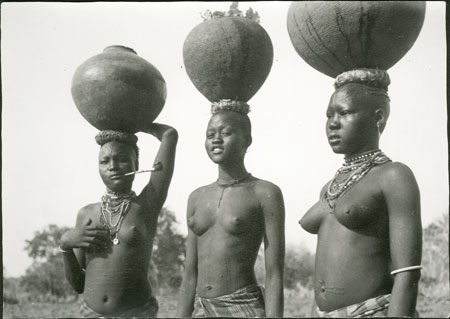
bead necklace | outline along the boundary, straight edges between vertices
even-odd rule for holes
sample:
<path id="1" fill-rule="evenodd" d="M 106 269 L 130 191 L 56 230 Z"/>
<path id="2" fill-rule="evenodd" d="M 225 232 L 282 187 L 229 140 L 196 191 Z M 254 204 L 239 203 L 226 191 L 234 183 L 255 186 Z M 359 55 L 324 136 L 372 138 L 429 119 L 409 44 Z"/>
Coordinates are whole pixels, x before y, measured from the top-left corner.
<path id="1" fill-rule="evenodd" d="M 240 183 L 244 181 L 248 178 L 252 176 L 249 172 L 245 176 L 239 179 L 226 182 L 222 181 L 219 179 L 217 179 L 216 183 L 220 188 L 221 186 L 222 190 L 218 203 L 218 209 L 220 206 L 220 204 L 222 200 L 225 189 L 232 186 Z"/>
<path id="2" fill-rule="evenodd" d="M 336 200 L 355 184 L 375 166 L 391 161 L 381 150 L 377 150 L 373 151 L 367 152 L 350 159 L 345 159 L 345 162 L 341 168 L 339 168 L 329 185 L 325 197 L 329 206 L 334 210 L 336 204 Z M 342 179 L 341 174 L 349 174 Z"/>
<path id="3" fill-rule="evenodd" d="M 127 213 L 130 206 L 131 201 L 136 195 L 134 191 L 130 191 L 129 193 L 121 194 L 108 191 L 102 196 L 101 209 L 101 214 L 100 219 L 101 223 L 107 226 L 109 230 L 110 235 L 110 239 L 114 245 L 118 245 L 119 243 L 118 233 L 121 227 L 124 218 Z M 115 223 L 113 221 L 113 217 L 117 216 L 119 215 Z"/>

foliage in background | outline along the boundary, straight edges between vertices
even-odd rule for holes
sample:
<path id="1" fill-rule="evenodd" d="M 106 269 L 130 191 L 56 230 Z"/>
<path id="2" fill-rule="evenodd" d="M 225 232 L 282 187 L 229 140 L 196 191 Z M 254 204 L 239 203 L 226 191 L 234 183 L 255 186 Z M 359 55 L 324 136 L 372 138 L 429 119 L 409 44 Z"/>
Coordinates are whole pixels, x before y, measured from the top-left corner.
<path id="1" fill-rule="evenodd" d="M 287 246 L 285 254 L 284 281 L 284 289 L 294 289 L 300 286 L 312 289 L 312 284 L 314 269 L 314 255 L 306 247 L 299 245 L 301 246 Z M 264 251 L 262 246 L 258 252 L 258 256 L 255 265 L 255 275 L 259 284 L 260 285 L 264 285 L 265 274 L 264 259 Z"/>
<path id="2" fill-rule="evenodd" d="M 423 268 L 421 274 L 421 279 L 419 285 L 419 293 L 417 307 L 420 316 L 441 317 L 446 317 L 450 315 L 449 267 L 449 214 L 443 214 L 440 218 L 424 229 L 423 234 L 422 264 Z"/>
<path id="3" fill-rule="evenodd" d="M 27 299 L 39 301 L 46 300 L 52 300 L 56 301 L 71 296 L 76 298 L 77 294 L 66 280 L 64 275 L 63 262 L 61 255 L 58 250 L 60 239 L 63 233 L 70 229 L 67 227 L 59 227 L 51 223 L 41 231 L 36 231 L 32 240 L 26 240 L 26 244 L 25 249 L 33 260 L 33 264 L 27 269 L 25 274 L 20 281 L 20 285 L 27 294 Z"/>
<path id="4" fill-rule="evenodd" d="M 449 222 L 447 213 L 423 230 L 423 264 L 422 277 L 420 282 L 417 309 L 421 317 L 445 317 L 449 315 L 450 311 L 449 278 Z M 299 248 L 287 247 L 286 251 L 285 274 L 285 317 L 309 317 L 313 300 L 313 291 L 311 287 L 312 270 L 314 262 L 313 255 L 305 248 L 300 246 Z M 3 318 L 22 317 L 41 318 L 50 317 L 73 317 L 77 315 L 80 300 L 70 303 L 61 303 L 27 302 L 26 298 L 21 298 L 21 289 L 18 284 L 19 280 L 23 281 L 26 275 L 21 278 L 6 278 L 4 269 L 4 309 Z M 158 244 L 155 239 L 154 260 L 164 260 L 167 253 L 167 261 L 178 267 L 171 267 L 168 262 L 158 267 L 159 261 L 153 264 L 160 286 L 169 286 L 169 282 L 179 283 L 181 276 L 180 268 L 183 262 L 185 245 L 183 237 L 177 233 L 175 228 L 176 220 L 171 211 L 163 211 L 160 218 L 157 239 L 166 236 L 178 235 L 173 243 L 165 245 Z M 160 305 L 159 317 L 174 317 L 177 299 L 172 290 L 161 289 L 158 298 Z M 255 266 L 255 271 L 259 284 L 264 285 L 264 252 L 261 248 Z M 36 256 L 48 255 L 48 253 L 37 253 L 44 251 L 53 253 L 54 249 L 31 249 Z M 26 273 L 34 273 L 32 265 Z M 30 243 L 35 241 L 27 241 L 32 247 L 40 247 Z M 171 269 L 175 272 L 171 275 L 166 273 Z M 292 286 L 296 283 L 294 290 L 287 287 Z M 157 240 L 163 243 L 163 238 Z M 167 281 L 163 278 L 172 278 Z M 297 279 L 289 278 L 291 276 Z"/>
<path id="5" fill-rule="evenodd" d="M 258 13 L 251 8 L 248 9 L 245 14 L 238 8 L 238 2 L 232 2 L 232 3 L 229 10 L 227 11 L 217 11 L 211 12 L 210 10 L 206 10 L 201 16 L 202 17 L 204 21 L 211 19 L 214 19 L 226 17 L 244 17 L 249 19 L 257 23 L 261 22 L 260 21 L 260 18 Z"/>
<path id="6" fill-rule="evenodd" d="M 14 304 L 18 304 L 19 300 L 17 296 L 18 286 L 18 279 L 16 278 L 6 278 L 5 275 L 5 268 L 3 265 L 3 299 L 4 303 Z"/>
<path id="7" fill-rule="evenodd" d="M 177 221 L 175 215 L 172 211 L 162 208 L 158 221 L 157 232 L 153 246 L 153 250 L 149 272 L 149 276 L 154 289 L 169 288 L 177 288 L 181 285 L 186 247 L 186 237 L 178 232 L 177 227 Z"/>
<path id="8" fill-rule="evenodd" d="M 297 248 L 291 247 L 286 248 L 285 266 L 284 275 L 284 287 L 288 289 L 293 289 L 300 285 L 306 288 L 311 288 L 312 290 L 313 284 L 314 264 L 315 256 L 306 248 L 302 246 Z"/>
<path id="9" fill-rule="evenodd" d="M 4 302 L 17 303 L 19 299 L 31 301 L 51 301 L 72 300 L 77 298 L 78 294 L 74 291 L 65 277 L 63 259 L 58 249 L 61 235 L 70 228 L 61 227 L 51 224 L 40 231 L 36 231 L 33 238 L 26 241 L 25 249 L 33 260 L 32 265 L 26 269 L 26 273 L 19 279 L 11 279 L 3 278 L 4 288 Z M 173 212 L 163 208 L 159 217 L 153 252 L 149 272 L 149 277 L 156 290 L 163 288 L 178 288 L 181 283 L 185 252 L 185 237 L 178 232 L 176 228 L 177 221 Z"/>

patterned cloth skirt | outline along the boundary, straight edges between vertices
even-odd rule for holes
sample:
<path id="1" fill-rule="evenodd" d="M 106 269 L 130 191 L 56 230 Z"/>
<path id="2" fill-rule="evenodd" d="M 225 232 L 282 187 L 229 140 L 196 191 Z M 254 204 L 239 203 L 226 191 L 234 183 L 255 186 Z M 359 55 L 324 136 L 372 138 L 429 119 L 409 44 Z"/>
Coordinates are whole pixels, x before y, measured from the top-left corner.
<path id="1" fill-rule="evenodd" d="M 387 317 L 391 294 L 387 294 L 372 298 L 367 300 L 363 302 L 344 307 L 328 312 L 322 311 L 316 306 L 316 310 L 319 317 L 335 317 L 339 318 L 348 317 L 352 318 L 371 317 Z M 419 316 L 416 311 L 414 317 L 418 318 Z"/>
<path id="2" fill-rule="evenodd" d="M 89 307 L 83 299 L 80 309 L 80 316 L 84 318 L 115 318 L 119 317 L 126 318 L 137 318 L 141 317 L 150 318 L 156 318 L 159 307 L 158 303 L 155 297 L 151 296 L 147 302 L 143 305 L 139 307 L 133 308 L 123 312 L 115 316 L 106 316 L 98 313 Z"/>
<path id="3" fill-rule="evenodd" d="M 204 298 L 196 296 L 194 307 L 194 311 L 192 317 L 196 318 L 207 317 L 233 317 L 238 318 L 242 317 L 246 318 L 253 317 L 265 317 L 265 303 L 262 288 L 257 285 L 250 285 L 239 289 L 232 293 L 214 298 Z"/>

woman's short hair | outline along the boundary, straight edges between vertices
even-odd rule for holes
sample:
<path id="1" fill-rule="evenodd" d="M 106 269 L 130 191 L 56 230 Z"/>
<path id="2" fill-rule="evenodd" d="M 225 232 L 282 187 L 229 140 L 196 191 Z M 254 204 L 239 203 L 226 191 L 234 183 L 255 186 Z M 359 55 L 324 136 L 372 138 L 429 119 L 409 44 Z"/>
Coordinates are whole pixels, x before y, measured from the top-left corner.
<path id="1" fill-rule="evenodd" d="M 102 146 L 107 143 L 113 141 L 121 142 L 130 146 L 134 149 L 136 154 L 136 158 L 139 158 L 139 150 L 137 144 L 138 139 L 136 135 L 129 133 L 121 131 L 109 130 L 101 130 L 95 137 L 95 141 L 96 141 L 98 145 Z"/>
<path id="2" fill-rule="evenodd" d="M 336 77 L 334 85 L 335 89 L 337 90 L 343 87 L 347 84 L 358 84 L 363 86 L 365 94 L 371 95 L 376 98 L 372 102 L 373 106 L 383 109 L 385 112 L 385 119 L 380 127 L 380 131 L 383 131 L 390 112 L 390 99 L 388 93 L 388 87 L 390 83 L 390 78 L 386 70 L 379 69 L 362 68 L 344 72 Z"/>
<path id="3" fill-rule="evenodd" d="M 360 68 L 362 69 L 356 69 L 344 72 L 337 76 L 335 80 L 334 86 L 336 90 L 346 84 L 353 83 L 360 84 L 370 88 L 369 92 L 372 94 L 378 94 L 384 96 L 389 102 L 390 100 L 388 93 L 388 87 L 390 83 L 390 78 L 386 70 L 376 69 Z"/>
<path id="4" fill-rule="evenodd" d="M 221 100 L 218 102 L 213 102 L 211 108 L 211 112 L 212 116 L 220 113 L 225 114 L 231 114 L 236 115 L 232 118 L 239 123 L 238 125 L 246 136 L 248 140 L 250 145 L 252 141 L 251 130 L 251 122 L 248 116 L 250 109 L 249 105 L 245 102 L 241 101 L 227 100 Z"/>

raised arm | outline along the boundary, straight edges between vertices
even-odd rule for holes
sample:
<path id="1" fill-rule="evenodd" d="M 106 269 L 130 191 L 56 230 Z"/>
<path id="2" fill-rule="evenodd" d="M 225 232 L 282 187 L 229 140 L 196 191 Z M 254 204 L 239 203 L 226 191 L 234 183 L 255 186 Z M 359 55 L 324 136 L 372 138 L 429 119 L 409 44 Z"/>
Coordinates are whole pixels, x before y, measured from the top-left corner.
<path id="1" fill-rule="evenodd" d="M 264 236 L 265 258 L 265 270 L 266 274 L 265 281 L 265 305 L 266 317 L 283 317 L 284 300 L 283 289 L 284 255 L 285 257 L 285 234 L 284 230 L 285 222 L 285 213 L 284 202 L 281 190 L 275 184 L 267 183 L 263 188 L 259 197 L 264 216 L 265 230 Z"/>
<path id="2" fill-rule="evenodd" d="M 85 249 L 88 250 L 98 248 L 103 249 L 107 246 L 108 234 L 107 229 L 102 227 L 91 226 L 92 220 L 86 216 L 82 209 L 77 216 L 76 227 L 64 233 L 61 238 L 60 245 L 63 257 L 65 274 L 66 278 L 77 293 L 81 294 L 84 290 L 86 261 L 85 258 Z"/>
<path id="3" fill-rule="evenodd" d="M 421 265 L 422 236 L 422 230 L 420 212 L 420 195 L 417 183 L 411 170 L 406 166 L 400 163 L 391 163 L 383 173 L 382 180 L 383 193 L 385 198 L 389 215 L 389 224 L 390 250 L 392 261 L 392 271 L 408 267 Z M 414 316 L 418 291 L 418 284 L 420 277 L 420 270 L 416 269 L 401 272 L 394 275 L 394 284 L 388 314 L 389 317 Z"/>
<path id="4" fill-rule="evenodd" d="M 176 146 L 178 139 L 178 133 L 174 128 L 163 124 L 153 123 L 145 132 L 154 136 L 161 142 L 159 150 L 152 165 L 158 170 L 151 174 L 150 180 L 144 189 L 143 192 L 151 202 L 150 204 L 158 211 L 160 210 L 166 199 L 174 168 Z"/>
<path id="5" fill-rule="evenodd" d="M 194 302 L 197 283 L 197 236 L 188 228 L 187 248 L 186 252 L 185 267 L 182 283 L 180 289 L 176 317 L 191 317 L 194 309 Z M 195 195 L 191 195 L 188 201 L 187 220 L 193 215 L 194 211 L 193 204 Z"/>

